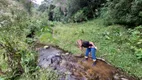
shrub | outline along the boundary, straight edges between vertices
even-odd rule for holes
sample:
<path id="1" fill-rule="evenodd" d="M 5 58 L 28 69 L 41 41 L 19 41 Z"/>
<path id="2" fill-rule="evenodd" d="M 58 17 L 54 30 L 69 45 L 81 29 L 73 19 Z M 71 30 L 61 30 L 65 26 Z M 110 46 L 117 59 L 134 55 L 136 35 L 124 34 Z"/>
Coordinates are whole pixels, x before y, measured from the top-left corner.
<path id="1" fill-rule="evenodd" d="M 128 25 L 132 27 L 136 25 L 142 24 L 141 10 L 142 10 L 141 8 L 142 2 L 141 0 L 108 0 L 108 1 L 106 5 L 105 9 L 102 10 L 106 10 L 104 14 L 105 19 L 106 17 L 105 21 L 107 21 L 107 24 L 119 24 Z"/>
<path id="2" fill-rule="evenodd" d="M 131 34 L 129 40 L 131 47 L 131 48 L 134 52 L 138 59 L 142 61 L 142 26 L 139 26 L 134 29 L 129 30 L 129 31 Z"/>
<path id="3" fill-rule="evenodd" d="M 76 21 L 74 22 L 78 21 L 80 22 L 81 21 L 85 21 L 83 20 L 81 19 L 85 19 L 86 21 L 86 17 L 87 19 L 91 19 L 98 16 L 99 14 L 99 8 L 103 6 L 101 5 L 107 1 L 105 0 L 98 0 L 100 1 L 94 0 L 63 0 L 65 1 L 61 0 L 53 0 L 53 4 L 51 1 L 51 3 L 44 1 L 45 2 L 43 5 L 42 3 L 41 7 L 45 5 L 46 2 L 47 3 L 51 4 L 49 6 L 48 4 L 48 9 L 49 15 L 51 18 L 53 13 L 53 18 L 54 19 L 48 18 L 52 20 L 65 22 L 72 21 Z M 50 8 L 52 4 L 54 6 L 55 6 L 54 8 Z M 44 9 L 46 9 L 45 7 Z"/>
<path id="4" fill-rule="evenodd" d="M 84 13 L 83 10 L 79 10 L 78 12 L 74 14 L 72 18 L 74 19 L 71 19 L 75 22 L 80 22 L 88 20 L 87 19 L 87 18 Z"/>

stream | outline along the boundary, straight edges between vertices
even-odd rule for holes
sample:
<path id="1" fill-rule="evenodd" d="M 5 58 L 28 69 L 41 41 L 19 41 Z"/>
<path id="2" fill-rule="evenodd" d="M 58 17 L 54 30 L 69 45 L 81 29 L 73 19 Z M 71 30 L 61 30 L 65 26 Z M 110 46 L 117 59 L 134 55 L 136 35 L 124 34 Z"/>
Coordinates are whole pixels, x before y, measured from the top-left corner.
<path id="1" fill-rule="evenodd" d="M 60 76 L 59 79 L 60 80 L 139 80 L 139 79 L 133 76 L 131 76 L 124 72 L 120 69 L 113 66 L 105 61 L 106 60 L 101 59 L 97 59 L 96 65 L 94 66 L 92 66 L 92 60 L 90 57 L 88 61 L 85 61 L 83 57 L 79 56 L 76 56 L 62 50 L 56 47 L 50 46 L 50 47 L 46 49 L 42 47 L 39 49 L 38 50 L 39 54 L 38 59 L 38 66 L 40 66 L 42 68 L 51 68 L 52 70 L 56 70 L 58 75 Z"/>

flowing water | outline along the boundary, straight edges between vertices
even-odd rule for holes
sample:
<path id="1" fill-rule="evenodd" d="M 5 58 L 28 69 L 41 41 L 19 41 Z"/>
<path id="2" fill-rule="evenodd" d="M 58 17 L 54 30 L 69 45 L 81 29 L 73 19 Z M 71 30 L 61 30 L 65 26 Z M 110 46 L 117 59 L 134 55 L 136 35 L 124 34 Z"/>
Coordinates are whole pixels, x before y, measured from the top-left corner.
<path id="1" fill-rule="evenodd" d="M 57 73 L 60 77 L 59 76 L 59 80 L 137 80 L 139 79 L 132 76 L 130 76 L 121 70 L 109 64 L 103 60 L 98 58 L 95 66 L 92 65 L 92 60 L 90 57 L 88 61 L 85 61 L 83 57 L 79 56 L 78 57 L 68 53 L 58 48 L 50 46 L 50 47 L 46 49 L 42 48 L 41 48 L 38 50 L 39 54 L 38 61 L 38 65 L 42 68 L 50 68 L 57 71 Z"/>

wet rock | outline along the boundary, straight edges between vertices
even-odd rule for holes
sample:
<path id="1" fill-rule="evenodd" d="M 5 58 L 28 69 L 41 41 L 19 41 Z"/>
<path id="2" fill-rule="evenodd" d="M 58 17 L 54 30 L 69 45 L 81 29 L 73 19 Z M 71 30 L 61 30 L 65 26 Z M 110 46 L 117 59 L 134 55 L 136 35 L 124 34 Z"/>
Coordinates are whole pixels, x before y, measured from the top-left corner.
<path id="1" fill-rule="evenodd" d="M 66 71 L 65 74 L 71 75 L 72 73 L 70 71 Z"/>
<path id="2" fill-rule="evenodd" d="M 44 50 L 45 49 L 51 48 L 48 46 L 44 46 Z"/>
<path id="3" fill-rule="evenodd" d="M 74 76 L 70 75 L 66 75 L 66 80 L 76 80 Z"/>
<path id="4" fill-rule="evenodd" d="M 115 80 L 119 80 L 119 74 L 115 74 L 114 77 Z"/>
<path id="5" fill-rule="evenodd" d="M 66 63 L 65 59 L 64 61 L 63 59 L 60 64 L 60 66 L 64 66 Z"/>
<path id="6" fill-rule="evenodd" d="M 58 72 L 62 74 L 63 73 L 67 71 L 68 70 L 64 67 L 57 67 Z"/>
<path id="7" fill-rule="evenodd" d="M 83 58 L 84 56 L 84 54 L 75 54 L 74 56 L 78 58 Z"/>
<path id="8" fill-rule="evenodd" d="M 123 80 L 127 80 L 129 79 L 123 78 L 120 79 Z"/>
<path id="9" fill-rule="evenodd" d="M 64 54 L 69 55 L 68 51 L 67 53 Z"/>

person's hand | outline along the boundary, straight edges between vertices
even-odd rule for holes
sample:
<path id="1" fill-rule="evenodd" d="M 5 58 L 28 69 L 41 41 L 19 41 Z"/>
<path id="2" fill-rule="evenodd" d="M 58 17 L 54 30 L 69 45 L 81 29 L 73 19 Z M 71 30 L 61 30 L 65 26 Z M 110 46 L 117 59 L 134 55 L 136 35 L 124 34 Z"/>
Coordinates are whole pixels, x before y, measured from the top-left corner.
<path id="1" fill-rule="evenodd" d="M 80 47 L 79 48 L 82 52 L 82 47 Z"/>

